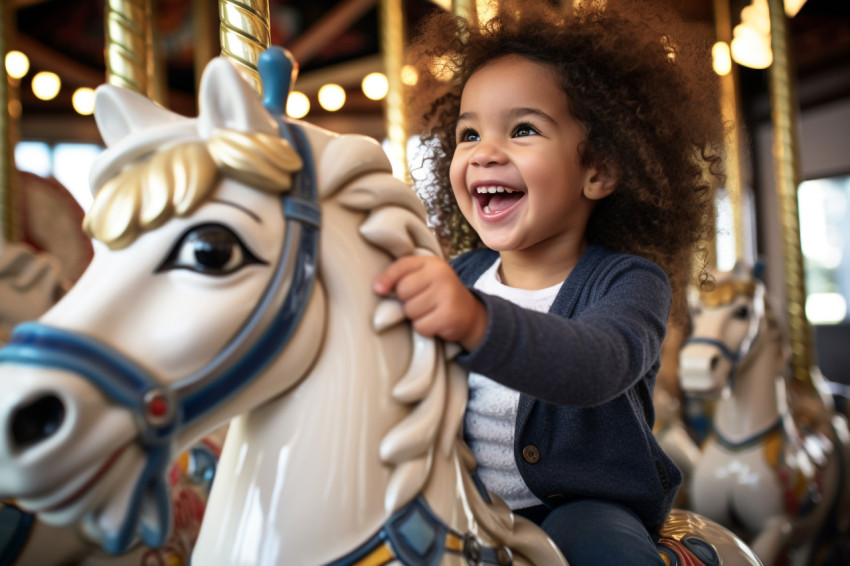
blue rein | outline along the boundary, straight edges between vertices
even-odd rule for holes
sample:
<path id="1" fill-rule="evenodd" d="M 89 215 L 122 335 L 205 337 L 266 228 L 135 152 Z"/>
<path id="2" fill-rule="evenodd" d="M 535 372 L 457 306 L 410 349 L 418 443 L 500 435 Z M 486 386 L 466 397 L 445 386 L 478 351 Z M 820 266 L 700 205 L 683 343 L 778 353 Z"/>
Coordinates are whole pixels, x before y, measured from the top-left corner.
<path id="1" fill-rule="evenodd" d="M 167 468 L 171 459 L 170 444 L 179 428 L 193 422 L 224 402 L 259 376 L 284 348 L 302 319 L 313 290 L 318 268 L 320 214 L 314 162 L 309 143 L 302 129 L 279 118 L 291 80 L 293 64 L 281 49 L 271 49 L 260 55 L 260 74 L 267 94 L 264 105 L 278 120 L 282 137 L 288 140 L 302 157 L 303 169 L 296 175 L 293 189 L 282 197 L 283 216 L 286 220 L 285 243 L 271 280 L 249 318 L 231 342 L 202 369 L 172 384 L 166 384 L 141 365 L 94 338 L 38 323 L 24 323 L 16 328 L 8 345 L 0 351 L 0 363 L 12 363 L 60 369 L 78 374 L 91 382 L 113 402 L 126 408 L 136 417 L 140 430 L 139 442 L 148 455 L 145 466 L 135 487 L 126 518 L 117 533 L 104 541 L 104 549 L 113 554 L 121 553 L 130 545 L 139 526 L 144 494 L 152 494 L 156 503 L 157 526 L 140 525 L 142 542 L 151 547 L 161 547 L 170 532 L 171 504 L 167 484 Z M 272 99 L 269 93 L 284 100 Z"/>

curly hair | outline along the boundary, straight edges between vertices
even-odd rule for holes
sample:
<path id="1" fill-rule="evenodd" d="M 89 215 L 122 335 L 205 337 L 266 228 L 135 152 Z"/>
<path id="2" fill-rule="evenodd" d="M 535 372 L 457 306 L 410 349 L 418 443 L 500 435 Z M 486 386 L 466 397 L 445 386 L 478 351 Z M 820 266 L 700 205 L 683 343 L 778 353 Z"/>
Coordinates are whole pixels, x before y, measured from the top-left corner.
<path id="1" fill-rule="evenodd" d="M 449 167 L 456 147 L 455 130 L 463 87 L 474 72 L 490 61 L 512 53 L 553 67 L 567 98 L 571 115 L 586 128 L 586 138 L 578 149 L 581 166 L 604 165 L 617 173 L 616 189 L 596 205 L 586 229 L 588 242 L 644 257 L 660 265 L 670 278 L 674 296 L 671 315 L 676 321 L 687 315 L 686 290 L 695 274 L 701 283 L 708 282 L 706 244 L 713 235 L 715 181 L 722 180 L 723 130 L 720 115 L 716 77 L 711 69 L 710 44 L 704 31 L 689 25 L 655 3 L 588 0 L 570 14 L 544 2 L 502 1 L 497 16 L 479 27 L 445 13 L 433 14 L 422 23 L 408 53 L 420 79 L 408 98 L 409 122 L 417 125 L 423 139 L 423 166 L 430 170 L 428 176 L 416 175 L 416 189 L 447 254 L 452 256 L 484 245 L 458 209 L 450 186 Z"/>

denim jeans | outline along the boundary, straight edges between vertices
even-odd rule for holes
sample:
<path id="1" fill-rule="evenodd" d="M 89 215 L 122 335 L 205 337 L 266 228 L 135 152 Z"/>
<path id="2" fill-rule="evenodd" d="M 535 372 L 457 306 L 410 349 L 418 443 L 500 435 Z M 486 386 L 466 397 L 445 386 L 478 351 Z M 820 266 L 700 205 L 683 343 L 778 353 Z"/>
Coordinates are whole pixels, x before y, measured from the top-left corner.
<path id="1" fill-rule="evenodd" d="M 602 500 L 583 499 L 567 502 L 553 509 L 543 506 L 514 510 L 516 514 L 529 518 L 540 526 L 556 544 L 572 566 L 664 566 L 664 562 L 657 551 L 653 537 L 635 513 L 621 504 Z"/>

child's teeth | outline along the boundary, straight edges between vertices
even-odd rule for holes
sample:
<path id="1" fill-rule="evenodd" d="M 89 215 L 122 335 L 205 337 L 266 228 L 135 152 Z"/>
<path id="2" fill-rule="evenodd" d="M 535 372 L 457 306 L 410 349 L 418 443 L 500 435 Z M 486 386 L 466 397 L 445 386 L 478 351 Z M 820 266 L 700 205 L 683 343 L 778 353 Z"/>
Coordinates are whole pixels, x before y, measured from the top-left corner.
<path id="1" fill-rule="evenodd" d="M 490 211 L 489 206 L 485 205 L 483 209 L 484 212 L 488 214 L 490 213 Z"/>

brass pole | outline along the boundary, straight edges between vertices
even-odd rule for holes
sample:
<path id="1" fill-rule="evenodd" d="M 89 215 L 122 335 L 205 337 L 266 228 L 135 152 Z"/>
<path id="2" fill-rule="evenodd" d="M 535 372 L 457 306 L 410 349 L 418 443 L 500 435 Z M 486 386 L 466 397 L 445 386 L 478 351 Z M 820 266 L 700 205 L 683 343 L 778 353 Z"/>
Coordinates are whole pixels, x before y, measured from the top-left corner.
<path id="1" fill-rule="evenodd" d="M 108 0 L 106 10 L 106 81 L 110 84 L 126 88 L 147 96 L 153 99 L 154 94 L 153 73 L 152 28 L 152 14 L 149 0 Z"/>
<path id="2" fill-rule="evenodd" d="M 770 69 L 770 92 L 773 128 L 773 147 L 775 178 L 778 197 L 782 232 L 788 325 L 792 352 L 791 369 L 794 378 L 798 384 L 813 386 L 811 371 L 814 361 L 811 332 L 805 312 L 806 295 L 803 262 L 800 238 L 798 203 L 799 167 L 799 148 L 796 118 L 796 95 L 792 78 L 786 17 L 782 0 L 768 0 L 770 19 L 773 63 Z"/>
<path id="3" fill-rule="evenodd" d="M 5 69 L 5 55 L 8 50 L 10 33 L 12 33 L 12 7 L 9 2 L 4 2 L 0 8 L 0 53 L 3 57 L 2 66 L 2 79 L 0 79 L 0 236 L 4 241 L 13 242 L 19 239 L 20 234 L 18 206 L 15 182 L 14 148 L 16 140 L 15 129 L 13 124 L 17 118 L 10 113 L 10 102 L 16 98 L 12 93 L 16 90 L 11 81 L 18 81 L 8 76 Z"/>
<path id="4" fill-rule="evenodd" d="M 746 259 L 745 239 L 748 235 L 744 226 L 743 213 L 744 207 L 741 162 L 740 130 L 741 118 L 738 111 L 740 95 L 737 67 L 733 61 L 730 72 L 720 77 L 721 114 L 724 124 L 731 125 L 726 140 L 726 159 L 725 164 L 726 190 L 731 204 L 733 233 L 735 240 L 735 259 Z M 714 0 L 714 11 L 717 40 L 730 46 L 732 38 L 732 24 L 730 6 L 730 0 Z"/>
<path id="5" fill-rule="evenodd" d="M 193 31 L 195 36 L 194 49 L 194 81 L 195 91 L 199 92 L 201 76 L 206 64 L 216 56 L 220 50 L 217 39 L 218 21 L 214 18 L 217 0 L 192 0 Z"/>
<path id="6" fill-rule="evenodd" d="M 270 46 L 269 0 L 219 0 L 220 32 L 220 39 L 222 55 L 230 59 L 258 93 L 262 95 L 262 87 L 257 66 L 258 56 Z"/>
<path id="7" fill-rule="evenodd" d="M 401 0 L 381 0 L 379 6 L 379 19 L 381 39 L 381 51 L 388 83 L 388 91 L 385 102 L 386 122 L 390 159 L 397 176 L 406 182 L 410 182 L 407 161 L 407 132 L 404 113 L 403 86 L 401 78 L 405 47 L 405 17 Z"/>

